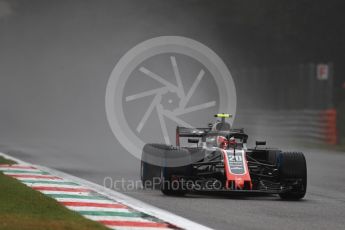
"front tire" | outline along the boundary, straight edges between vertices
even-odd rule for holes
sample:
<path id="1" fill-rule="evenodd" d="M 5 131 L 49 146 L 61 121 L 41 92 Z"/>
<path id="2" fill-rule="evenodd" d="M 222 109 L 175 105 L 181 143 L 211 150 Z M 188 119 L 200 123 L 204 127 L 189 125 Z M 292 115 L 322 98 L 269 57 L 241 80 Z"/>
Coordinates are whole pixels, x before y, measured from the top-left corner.
<path id="1" fill-rule="evenodd" d="M 306 161 L 303 153 L 297 152 L 284 152 L 278 155 L 278 167 L 280 178 L 281 183 L 292 187 L 292 189 L 286 192 L 279 194 L 282 199 L 289 200 L 300 200 L 305 196 L 307 187 L 307 172 Z"/>
<path id="2" fill-rule="evenodd" d="M 160 178 L 160 172 L 161 168 L 158 166 L 150 164 L 142 160 L 141 161 L 141 180 L 144 188 L 155 188 L 159 187 L 155 185 L 156 183 L 156 178 Z"/>
<path id="3" fill-rule="evenodd" d="M 184 196 L 187 192 L 187 190 L 179 179 L 179 176 L 183 177 L 190 176 L 192 171 L 191 167 L 191 157 L 189 151 L 185 149 L 175 148 L 171 148 L 171 149 L 166 151 L 165 154 L 165 159 L 168 161 L 176 157 L 180 157 L 186 159 L 190 159 L 185 163 L 189 163 L 188 164 L 184 166 L 174 167 L 165 166 L 161 168 L 161 191 L 164 195 L 173 196 Z"/>
<path id="4" fill-rule="evenodd" d="M 160 178 L 161 166 L 152 164 L 150 163 L 149 162 L 150 157 L 155 156 L 159 159 L 159 156 L 161 159 L 164 155 L 164 152 L 167 147 L 166 145 L 154 144 L 146 144 L 143 149 L 141 160 L 141 180 L 144 188 L 159 188 L 159 183 L 155 182 L 159 182 Z M 155 163 L 159 163 L 161 162 L 157 162 Z"/>

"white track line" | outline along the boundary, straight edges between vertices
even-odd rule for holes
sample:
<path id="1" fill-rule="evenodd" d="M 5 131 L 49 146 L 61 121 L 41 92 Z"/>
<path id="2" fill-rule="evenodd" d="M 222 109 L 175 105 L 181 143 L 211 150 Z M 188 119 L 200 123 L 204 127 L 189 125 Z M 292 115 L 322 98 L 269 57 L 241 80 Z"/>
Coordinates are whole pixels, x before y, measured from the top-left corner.
<path id="1" fill-rule="evenodd" d="M 86 199 L 80 198 L 82 199 L 74 198 L 52 198 L 60 202 L 89 202 L 93 203 L 106 204 L 104 203 L 109 204 L 109 203 L 116 204 L 110 200 L 100 200 L 90 199 Z"/>
<path id="2" fill-rule="evenodd" d="M 171 230 L 171 228 L 159 228 L 155 227 L 155 228 L 148 227 L 142 228 L 144 227 L 130 227 L 114 226 L 116 227 L 112 226 L 107 226 L 108 228 L 116 230 L 144 230 L 142 229 L 147 230 Z"/>
<path id="3" fill-rule="evenodd" d="M 117 202 L 121 203 L 130 207 L 136 210 L 153 216 L 169 223 L 171 223 L 181 228 L 188 230 L 196 230 L 194 229 L 203 230 L 210 230 L 211 228 L 205 226 L 192 221 L 185 218 L 156 207 L 116 191 L 112 190 L 91 182 L 63 172 L 45 167 L 28 163 L 21 160 L 0 152 L 0 156 L 2 156 L 8 159 L 13 160 L 20 164 L 23 164 L 32 166 L 56 176 L 75 182 L 81 185 L 91 189 Z M 76 207 L 69 206 L 68 208 L 75 210 Z M 79 207 L 84 209 L 80 210 L 87 210 L 86 207 Z M 91 208 L 88 210 L 94 210 L 97 208 Z M 110 207 L 106 209 L 110 212 Z M 45 193 L 49 191 L 42 191 Z M 145 227 L 146 230 L 150 229 Z M 78 194 L 77 192 L 73 194 Z"/>
<path id="4" fill-rule="evenodd" d="M 83 187 L 79 185 L 72 185 L 56 184 L 39 183 L 30 183 L 22 182 L 26 185 L 30 187 L 38 187 L 36 186 L 44 187 L 48 187 L 65 188 L 71 188 L 82 189 L 86 189 L 86 187 Z"/>
<path id="5" fill-rule="evenodd" d="M 67 191 L 50 191 L 36 190 L 38 191 L 45 194 L 58 194 L 56 193 L 61 194 L 76 195 L 90 195 L 90 192 L 83 192 Z"/>
<path id="6" fill-rule="evenodd" d="M 64 182 L 70 182 L 72 181 L 63 180 L 65 179 L 55 178 L 16 178 L 17 180 L 24 181 L 30 180 L 35 181 L 49 181 Z"/>
<path id="7" fill-rule="evenodd" d="M 18 171 L 33 172 L 42 172 L 41 170 L 37 169 L 32 169 L 22 168 L 24 169 L 20 168 L 4 167 L 0 167 L 0 171 L 6 171 L 4 170 L 9 171 Z"/>
<path id="8" fill-rule="evenodd" d="M 133 212 L 133 210 L 130 210 L 126 208 L 114 208 L 98 207 L 76 206 L 65 206 L 68 208 L 75 211 L 102 211 L 119 212 Z"/>
<path id="9" fill-rule="evenodd" d="M 144 219 L 140 217 L 133 217 L 115 216 L 100 216 L 86 215 L 82 215 L 85 217 L 92 220 L 97 221 L 103 220 L 112 221 L 130 221 L 147 222 L 154 222 L 147 219 Z"/>
<path id="10" fill-rule="evenodd" d="M 13 170 L 9 170 L 7 171 L 0 170 L 1 171 L 4 173 L 2 174 L 8 175 L 12 174 L 19 175 L 48 175 L 44 172 L 40 171 L 26 171 L 20 172 Z"/>

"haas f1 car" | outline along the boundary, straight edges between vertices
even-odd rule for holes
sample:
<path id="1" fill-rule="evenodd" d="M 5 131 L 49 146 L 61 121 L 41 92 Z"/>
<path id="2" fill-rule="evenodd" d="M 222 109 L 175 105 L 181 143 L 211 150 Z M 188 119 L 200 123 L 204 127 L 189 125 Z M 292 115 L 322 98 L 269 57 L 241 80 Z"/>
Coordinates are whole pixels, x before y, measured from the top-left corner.
<path id="1" fill-rule="evenodd" d="M 144 185 L 155 183 L 155 179 L 159 178 L 160 188 L 163 194 L 176 196 L 183 195 L 189 192 L 220 192 L 263 193 L 278 194 L 283 199 L 290 199 L 297 200 L 305 197 L 307 185 L 307 174 L 306 161 L 302 152 L 284 152 L 280 150 L 266 147 L 266 141 L 256 141 L 256 146 L 252 148 L 247 148 L 248 135 L 244 133 L 244 129 L 232 129 L 225 119 L 230 118 L 231 114 L 218 114 L 214 116 L 221 119 L 205 128 L 196 128 L 176 127 L 176 147 L 162 144 L 146 144 L 143 149 L 141 164 L 141 178 Z"/>

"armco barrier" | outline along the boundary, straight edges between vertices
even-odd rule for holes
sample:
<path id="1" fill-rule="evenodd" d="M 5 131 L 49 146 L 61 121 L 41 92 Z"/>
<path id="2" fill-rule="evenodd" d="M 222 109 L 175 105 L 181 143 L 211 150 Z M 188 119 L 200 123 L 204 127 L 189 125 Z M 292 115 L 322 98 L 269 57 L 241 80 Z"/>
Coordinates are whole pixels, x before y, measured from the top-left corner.
<path id="1" fill-rule="evenodd" d="M 320 111 L 312 110 L 283 110 L 275 111 L 253 110 L 243 110 L 238 112 L 235 123 L 237 127 L 243 127 L 250 136 L 255 139 L 266 139 L 275 141 L 277 140 L 288 141 L 286 140 L 305 142 L 318 143 L 337 144 L 337 140 L 336 109 L 329 109 Z"/>
<path id="2" fill-rule="evenodd" d="M 337 117 L 337 113 L 335 109 L 330 109 L 322 112 L 321 116 L 323 121 L 326 125 L 325 132 L 326 142 L 333 145 L 337 143 L 337 128 L 336 123 Z"/>

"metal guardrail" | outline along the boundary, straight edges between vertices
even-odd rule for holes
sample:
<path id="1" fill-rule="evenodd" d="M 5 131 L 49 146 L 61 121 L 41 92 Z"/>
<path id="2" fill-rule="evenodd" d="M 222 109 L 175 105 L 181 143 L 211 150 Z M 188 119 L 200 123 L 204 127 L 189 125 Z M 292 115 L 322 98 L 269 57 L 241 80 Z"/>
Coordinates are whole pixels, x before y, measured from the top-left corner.
<path id="1" fill-rule="evenodd" d="M 305 142 L 319 143 L 336 144 L 338 140 L 336 120 L 337 113 L 335 109 L 330 109 L 326 110 L 280 110 L 276 111 L 268 110 L 269 111 L 261 110 L 243 110 L 239 112 L 235 122 L 236 126 L 243 127 L 251 137 L 266 138 L 274 140 L 278 139 L 291 140 L 297 140 Z"/>

